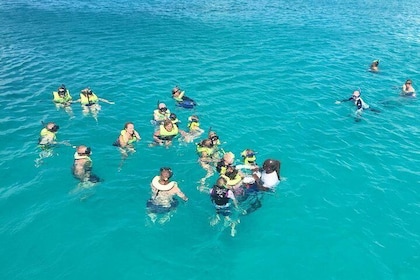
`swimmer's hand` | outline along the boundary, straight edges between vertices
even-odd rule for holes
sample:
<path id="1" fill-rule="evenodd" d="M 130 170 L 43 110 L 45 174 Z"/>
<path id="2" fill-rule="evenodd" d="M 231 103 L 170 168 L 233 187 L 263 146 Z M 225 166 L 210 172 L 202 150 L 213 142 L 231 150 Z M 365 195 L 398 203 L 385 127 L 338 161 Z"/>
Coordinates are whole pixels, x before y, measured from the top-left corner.
<path id="1" fill-rule="evenodd" d="M 341 101 L 335 101 L 335 104 L 341 104 Z"/>

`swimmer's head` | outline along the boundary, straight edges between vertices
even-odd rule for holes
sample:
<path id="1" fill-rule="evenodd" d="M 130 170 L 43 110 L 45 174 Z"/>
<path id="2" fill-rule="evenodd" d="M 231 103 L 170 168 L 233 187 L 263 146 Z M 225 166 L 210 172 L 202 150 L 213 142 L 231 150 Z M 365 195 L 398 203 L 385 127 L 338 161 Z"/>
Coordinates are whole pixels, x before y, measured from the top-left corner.
<path id="1" fill-rule="evenodd" d="M 206 139 L 202 140 L 200 144 L 201 144 L 201 146 L 209 148 L 213 147 L 213 144 L 211 140 L 209 139 Z"/>
<path id="2" fill-rule="evenodd" d="M 172 90 L 172 95 L 174 95 L 181 92 L 180 88 L 177 86 L 175 86 Z"/>
<path id="3" fill-rule="evenodd" d="M 198 116 L 194 115 L 190 116 L 188 119 L 188 121 L 193 122 L 198 122 L 199 120 Z"/>
<path id="4" fill-rule="evenodd" d="M 225 163 L 229 164 L 233 164 L 235 156 L 234 155 L 232 152 L 228 152 L 223 155 L 223 159 L 225 162 Z"/>
<path id="5" fill-rule="evenodd" d="M 159 103 L 158 107 L 159 111 L 164 112 L 168 111 L 167 110 L 166 104 L 164 103 Z"/>
<path id="6" fill-rule="evenodd" d="M 407 79 L 405 83 L 407 85 L 412 85 L 412 80 L 411 79 Z"/>
<path id="7" fill-rule="evenodd" d="M 62 84 L 58 89 L 58 94 L 61 95 L 65 95 L 66 91 L 66 88 L 64 84 Z"/>
<path id="8" fill-rule="evenodd" d="M 50 122 L 46 125 L 46 129 L 49 131 L 54 133 L 58 131 L 59 130 L 59 126 L 53 122 Z"/>
<path id="9" fill-rule="evenodd" d="M 359 98 L 360 96 L 360 92 L 361 91 L 358 90 L 354 91 L 352 97 L 355 98 Z"/>
<path id="10" fill-rule="evenodd" d="M 173 176 L 173 172 L 171 168 L 169 167 L 161 167 L 160 170 L 160 176 L 162 180 L 167 181 Z"/>
<path id="11" fill-rule="evenodd" d="M 79 156 L 90 156 L 91 154 L 91 148 L 84 145 L 80 145 L 82 146 L 78 146 L 76 151 Z"/>
<path id="12" fill-rule="evenodd" d="M 169 117 L 170 120 L 178 122 L 177 115 L 175 113 L 171 113 Z"/>
<path id="13" fill-rule="evenodd" d="M 218 141 L 219 139 L 218 135 L 213 131 L 210 131 L 208 135 L 208 138 L 214 143 Z"/>
<path id="14" fill-rule="evenodd" d="M 275 171 L 277 172 L 278 179 L 280 179 L 280 161 L 272 159 L 268 159 L 264 161 L 263 165 L 263 169 L 267 174 L 271 173 Z"/>
<path id="15" fill-rule="evenodd" d="M 92 95 L 93 94 L 92 90 L 88 87 L 84 89 L 81 91 L 82 94 L 87 95 Z"/>
<path id="16" fill-rule="evenodd" d="M 241 155 L 243 159 L 246 164 L 255 164 L 256 158 L 255 153 L 254 151 L 250 149 L 245 149 L 241 154 Z"/>
<path id="17" fill-rule="evenodd" d="M 166 119 L 163 123 L 164 128 L 168 131 L 171 131 L 174 125 L 174 124 L 170 119 Z"/>

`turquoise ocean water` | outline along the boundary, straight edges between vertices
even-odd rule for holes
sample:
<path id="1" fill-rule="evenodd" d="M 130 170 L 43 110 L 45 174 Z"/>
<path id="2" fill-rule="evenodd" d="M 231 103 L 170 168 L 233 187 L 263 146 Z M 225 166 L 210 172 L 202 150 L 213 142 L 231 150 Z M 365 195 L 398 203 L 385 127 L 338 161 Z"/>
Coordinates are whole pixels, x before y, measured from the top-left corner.
<path id="1" fill-rule="evenodd" d="M 1 145 L 0 224 L 0 279 L 420 279 L 420 156 L 419 99 L 400 97 L 398 88 L 410 77 L 419 91 L 420 18 L 417 1 L 323 1 L 307 0 L 289 1 L 203 0 L 31 1 L 0 1 L 0 141 Z M 153 128 L 149 121 L 158 100 L 166 103 L 180 118 L 184 129 L 189 115 L 197 113 L 205 130 L 211 128 L 219 134 L 224 149 L 238 155 L 246 148 L 256 149 L 259 163 L 269 157 L 281 160 L 283 180 L 274 194 L 264 196 L 262 209 L 242 218 L 234 238 L 222 226 L 210 227 L 209 220 L 214 211 L 208 196 L 197 190 L 198 182 L 205 173 L 198 164 L 194 145 L 177 141 L 168 149 L 148 146 L 152 138 Z M 78 182 L 70 174 L 74 151 L 72 147 L 60 146 L 38 167 L 33 163 L 38 156 L 37 141 L 42 122 L 55 121 L 61 126 L 57 139 L 92 146 L 94 171 L 105 180 L 90 190 L 75 191 Z M 171 220 L 163 225 L 150 223 L 145 212 L 145 203 L 149 196 L 149 183 L 161 166 L 172 166 L 175 179 L 191 200 L 181 203 Z M 51 94 L 63 82 L 75 99 L 82 88 L 89 86 L 101 97 L 114 101 L 114 105 L 103 104 L 97 122 L 90 116 L 83 116 L 80 105 L 73 104 L 74 119 L 54 107 Z M 120 154 L 112 145 L 126 121 L 133 121 L 143 140 L 136 145 L 137 152 L 127 159 L 119 171 Z M 334 104 L 334 100 L 347 98 L 356 88 L 361 88 L 364 100 L 381 113 L 365 111 L 360 122 L 354 122 L 352 104 Z M 199 105 L 194 111 L 177 108 L 169 95 L 173 85 L 180 85 Z M 380 59 L 380 72 L 376 74 L 366 71 L 373 59 Z"/>

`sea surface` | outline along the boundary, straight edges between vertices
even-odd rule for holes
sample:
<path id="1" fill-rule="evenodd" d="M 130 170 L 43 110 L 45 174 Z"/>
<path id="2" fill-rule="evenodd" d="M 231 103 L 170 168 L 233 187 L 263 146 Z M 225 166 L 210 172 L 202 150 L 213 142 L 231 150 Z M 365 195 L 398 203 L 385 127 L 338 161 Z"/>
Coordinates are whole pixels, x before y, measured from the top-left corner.
<path id="1" fill-rule="evenodd" d="M 414 88 L 420 89 L 420 28 L 419 1 L 257 0 L 141 0 L 89 1 L 71 0 L 0 0 L 0 7 L 0 183 L 0 279 L 200 279 L 420 279 L 420 99 L 400 97 L 400 89 L 406 79 L 412 79 Z M 186 143 L 176 139 L 170 148 L 149 147 L 154 129 L 150 121 L 157 102 L 164 102 L 181 120 L 180 128 L 185 129 L 189 115 L 198 114 L 202 129 L 217 131 L 224 150 L 234 152 L 237 164 L 241 162 L 240 153 L 247 148 L 255 149 L 259 165 L 267 158 L 280 159 L 282 180 L 274 193 L 264 194 L 261 209 L 240 218 L 235 238 L 222 224 L 212 227 L 208 222 L 215 212 L 208 195 L 196 189 L 205 172 L 198 164 L 195 143 Z M 174 172 L 173 178 L 189 198 L 187 204 L 182 201 L 168 223 L 152 223 L 146 214 L 145 204 L 150 196 L 150 182 L 162 166 L 170 166 Z M 84 116 L 79 104 L 72 104 L 73 117 L 52 104 L 52 94 L 63 82 L 76 100 L 81 89 L 89 86 L 98 96 L 116 103 L 102 105 L 97 121 L 90 115 Z M 93 171 L 105 181 L 90 188 L 80 188 L 70 171 L 76 146 L 83 144 L 92 147 Z M 51 121 L 59 124 L 58 141 L 68 141 L 71 145 L 57 145 L 50 156 L 37 163 L 40 153 L 37 143 L 42 124 Z M 123 161 L 119 152 L 112 144 L 127 121 L 132 121 L 142 137 L 133 154 Z M 354 116 L 355 108 L 351 102 L 334 103 L 348 97 L 359 87 L 365 102 L 381 112 L 366 110 L 359 119 Z M 199 104 L 192 110 L 176 107 L 170 93 L 176 84 Z M 366 71 L 374 59 L 380 59 L 379 74 Z M 216 179 L 215 175 L 208 181 L 209 187 Z"/>

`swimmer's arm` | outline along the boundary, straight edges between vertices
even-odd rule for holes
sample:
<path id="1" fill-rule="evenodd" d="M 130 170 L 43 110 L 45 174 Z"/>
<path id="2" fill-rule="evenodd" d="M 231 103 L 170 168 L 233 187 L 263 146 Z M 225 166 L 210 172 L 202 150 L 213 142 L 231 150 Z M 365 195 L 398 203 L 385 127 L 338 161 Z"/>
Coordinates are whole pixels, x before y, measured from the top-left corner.
<path id="1" fill-rule="evenodd" d="M 109 104 L 114 104 L 116 103 L 103 98 L 98 98 L 98 100 Z"/>
<path id="2" fill-rule="evenodd" d="M 260 178 L 261 174 L 258 172 L 254 172 L 253 175 L 252 175 L 255 180 L 256 184 L 257 184 L 257 188 L 262 191 L 266 191 L 270 189 L 268 187 L 267 189 L 264 185 L 264 184 Z"/>
<path id="3" fill-rule="evenodd" d="M 234 205 L 234 207 L 238 210 L 242 210 L 239 207 L 238 202 L 232 190 L 228 190 L 227 197 L 231 199 Z"/>
<path id="4" fill-rule="evenodd" d="M 154 133 L 153 137 L 155 141 L 156 142 L 162 144 L 165 142 L 159 138 L 160 135 L 160 131 L 158 130 Z"/>
<path id="5" fill-rule="evenodd" d="M 141 138 L 140 134 L 136 131 L 134 129 L 135 138 L 136 136 L 137 141 L 141 140 Z"/>
<path id="6" fill-rule="evenodd" d="M 178 197 L 179 197 L 185 201 L 188 201 L 188 197 L 180 190 L 176 182 L 175 185 L 177 189 L 177 193 L 176 193 Z"/>
<path id="7" fill-rule="evenodd" d="M 351 98 L 344 99 L 339 102 L 345 102 L 353 100 L 353 97 L 349 97 Z"/>
<path id="8" fill-rule="evenodd" d="M 183 130 L 179 129 L 178 128 L 178 132 L 182 135 L 181 136 L 185 138 L 188 134 Z"/>

